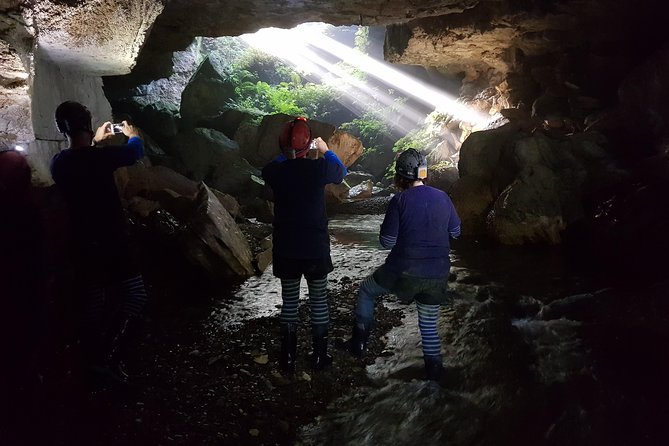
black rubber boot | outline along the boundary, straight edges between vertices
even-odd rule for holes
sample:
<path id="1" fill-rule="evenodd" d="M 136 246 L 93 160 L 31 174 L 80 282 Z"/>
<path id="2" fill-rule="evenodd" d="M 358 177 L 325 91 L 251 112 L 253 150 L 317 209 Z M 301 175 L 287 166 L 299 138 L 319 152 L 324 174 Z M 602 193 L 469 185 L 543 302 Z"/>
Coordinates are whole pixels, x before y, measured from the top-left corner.
<path id="1" fill-rule="evenodd" d="M 437 381 L 441 379 L 443 373 L 442 356 L 424 356 L 425 368 L 425 372 L 426 380 Z"/>
<path id="2" fill-rule="evenodd" d="M 312 369 L 318 371 L 322 370 L 332 364 L 333 358 L 328 353 L 328 327 L 327 323 L 322 325 L 312 325 L 312 332 L 313 339 L 312 343 L 313 349 L 311 360 Z"/>
<path id="3" fill-rule="evenodd" d="M 123 362 L 126 356 L 129 343 L 134 334 L 135 318 L 132 316 L 123 314 L 116 319 L 109 332 L 107 344 L 107 356 L 106 365 L 109 371 L 109 377 L 123 384 L 128 382 L 128 376 L 124 369 Z"/>
<path id="4" fill-rule="evenodd" d="M 370 333 L 370 328 L 369 324 L 355 323 L 353 327 L 351 339 L 347 343 L 348 349 L 351 355 L 358 358 L 362 358 L 366 354 L 367 343 Z"/>
<path id="5" fill-rule="evenodd" d="M 281 325 L 281 350 L 279 362 L 282 369 L 287 372 L 294 372 L 295 368 L 296 355 L 297 351 L 297 324 L 292 323 L 282 324 Z"/>

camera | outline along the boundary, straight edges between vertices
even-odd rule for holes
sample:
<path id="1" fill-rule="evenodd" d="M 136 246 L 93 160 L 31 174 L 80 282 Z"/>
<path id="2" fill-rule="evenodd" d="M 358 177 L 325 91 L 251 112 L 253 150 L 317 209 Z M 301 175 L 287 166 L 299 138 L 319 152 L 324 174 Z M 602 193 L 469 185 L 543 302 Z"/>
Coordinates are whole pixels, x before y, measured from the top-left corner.
<path id="1" fill-rule="evenodd" d="M 111 132 L 114 134 L 123 133 L 123 129 L 124 125 L 123 123 L 112 123 L 111 126 Z"/>

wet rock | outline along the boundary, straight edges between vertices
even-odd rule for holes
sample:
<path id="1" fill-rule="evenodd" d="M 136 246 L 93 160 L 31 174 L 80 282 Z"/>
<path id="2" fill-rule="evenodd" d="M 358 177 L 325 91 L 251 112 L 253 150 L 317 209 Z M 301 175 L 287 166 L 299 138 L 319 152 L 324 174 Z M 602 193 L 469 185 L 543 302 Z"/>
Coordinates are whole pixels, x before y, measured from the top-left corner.
<path id="1" fill-rule="evenodd" d="M 213 278 L 224 278 L 236 280 L 247 278 L 254 274 L 251 251 L 245 237 L 230 215 L 221 204 L 210 189 L 202 185 L 196 201 L 197 206 L 195 212 L 186 223 L 187 233 L 182 240 L 182 244 L 188 257 L 191 262 L 201 267 Z"/>

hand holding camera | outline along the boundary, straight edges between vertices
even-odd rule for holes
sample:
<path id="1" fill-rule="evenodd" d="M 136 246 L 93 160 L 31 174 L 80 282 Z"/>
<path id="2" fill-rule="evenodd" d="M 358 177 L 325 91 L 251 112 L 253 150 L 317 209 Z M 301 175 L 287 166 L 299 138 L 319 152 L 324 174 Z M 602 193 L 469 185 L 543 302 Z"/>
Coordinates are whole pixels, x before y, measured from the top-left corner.
<path id="1" fill-rule="evenodd" d="M 316 137 L 318 138 L 313 139 L 312 143 L 319 152 L 323 154 L 330 150 L 329 149 L 327 145 L 327 143 L 320 137 Z"/>
<path id="2" fill-rule="evenodd" d="M 93 140 L 93 145 L 121 133 L 128 137 L 139 136 L 138 129 L 124 120 L 119 123 L 113 123 L 109 121 L 102 124 L 96 131 Z"/>

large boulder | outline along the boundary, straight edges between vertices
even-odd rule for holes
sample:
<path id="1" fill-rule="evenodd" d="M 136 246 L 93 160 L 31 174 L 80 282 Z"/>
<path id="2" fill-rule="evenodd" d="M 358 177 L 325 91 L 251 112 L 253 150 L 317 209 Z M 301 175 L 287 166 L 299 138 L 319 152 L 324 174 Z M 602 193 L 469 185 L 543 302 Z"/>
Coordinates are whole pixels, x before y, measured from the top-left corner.
<path id="1" fill-rule="evenodd" d="M 254 165 L 261 168 L 275 157 L 280 154 L 280 149 L 278 143 L 280 134 L 285 124 L 296 117 L 284 114 L 265 115 L 258 127 L 256 138 L 250 137 L 244 139 L 244 144 L 240 143 L 241 150 L 244 156 Z M 335 127 L 329 124 L 311 120 L 310 119 L 309 124 L 313 137 L 320 137 L 327 141 L 335 132 Z"/>
<path id="2" fill-rule="evenodd" d="M 186 233 L 182 234 L 181 244 L 188 259 L 194 264 L 203 268 L 213 279 L 242 280 L 254 275 L 253 258 L 250 247 L 244 235 L 231 216 L 219 201 L 214 193 L 206 185 L 201 184 L 196 200 L 193 214 L 186 221 Z"/>
<path id="3" fill-rule="evenodd" d="M 240 126 L 243 122 L 253 118 L 255 115 L 234 109 L 228 109 L 215 116 L 210 116 L 202 118 L 197 122 L 197 127 L 211 128 L 221 132 L 231 139 L 235 139 L 235 135 Z"/>
<path id="4" fill-rule="evenodd" d="M 225 75 L 220 74 L 212 64 L 209 58 L 205 58 L 202 62 L 199 67 L 182 93 L 180 113 L 182 118 L 182 124 L 186 129 L 195 127 L 196 123 L 202 118 L 215 116 L 225 110 L 227 101 L 234 96 L 235 92 L 234 85 L 229 81 Z"/>
<path id="5" fill-rule="evenodd" d="M 474 176 L 491 179 L 495 176 L 500 165 L 500 160 L 504 158 L 506 153 L 512 151 L 516 139 L 523 135 L 517 133 L 517 127 L 509 124 L 494 129 L 481 131 L 472 133 L 463 143 L 461 147 L 458 168 L 461 177 Z"/>
<path id="6" fill-rule="evenodd" d="M 111 103 L 115 121 L 128 120 L 140 128 L 158 142 L 161 146 L 169 150 L 172 140 L 178 134 L 179 118 L 179 110 L 177 106 L 169 102 L 161 101 L 154 101 L 148 102 L 144 97 L 134 97 L 120 100 Z"/>
<path id="7" fill-rule="evenodd" d="M 488 218 L 489 228 L 496 239 L 505 244 L 518 244 L 544 242 L 557 245 L 561 240 L 561 233 L 570 224 L 584 218 L 583 201 L 583 185 L 587 176 L 587 172 L 569 150 L 565 150 L 561 143 L 538 133 L 533 136 L 517 141 L 513 158 L 520 172 L 517 178 L 497 198 L 493 209 Z"/>
<path id="8" fill-rule="evenodd" d="M 449 192 L 455 207 L 462 221 L 462 230 L 463 234 L 475 234 L 485 232 L 486 217 L 490 209 L 494 202 L 494 197 L 488 180 L 477 176 L 468 176 L 466 177 L 461 177 L 451 188 Z"/>
<path id="9" fill-rule="evenodd" d="M 394 161 L 395 154 L 392 150 L 392 143 L 389 147 L 381 148 L 376 148 L 366 149 L 363 155 L 358 159 L 357 166 L 358 166 L 365 171 L 370 172 L 375 178 L 379 178 L 383 176 L 391 163 Z"/>
<path id="10" fill-rule="evenodd" d="M 203 181 L 215 189 L 239 198 L 257 196 L 263 187 L 254 178 L 260 175 L 259 170 L 250 165 L 241 155 L 237 143 L 231 140 L 222 133 L 215 130 L 201 128 L 197 128 L 177 136 L 175 147 L 179 158 L 187 170 L 183 174 L 196 181 Z"/>
<path id="11" fill-rule="evenodd" d="M 278 143 L 279 136 L 285 124 L 295 118 L 285 114 L 266 115 L 257 127 L 250 121 L 246 121 L 241 124 L 235 133 L 235 140 L 239 143 L 242 156 L 255 166 L 261 168 L 281 153 Z M 348 133 L 336 130 L 334 126 L 318 121 L 310 120 L 309 124 L 313 137 L 321 137 L 337 155 L 347 167 L 355 163 L 362 153 L 363 149 L 362 144 L 358 139 Z"/>
<path id="12" fill-rule="evenodd" d="M 328 138 L 323 138 L 327 143 L 330 149 L 334 151 L 342 162 L 348 167 L 355 163 L 362 154 L 363 152 L 363 147 L 361 141 L 357 138 L 350 134 L 339 130 L 337 130 Z"/>
<path id="13" fill-rule="evenodd" d="M 442 190 L 448 192 L 451 188 L 459 179 L 459 173 L 457 168 L 444 163 L 441 163 L 433 166 L 429 166 L 428 171 L 428 181 L 429 185 Z"/>

